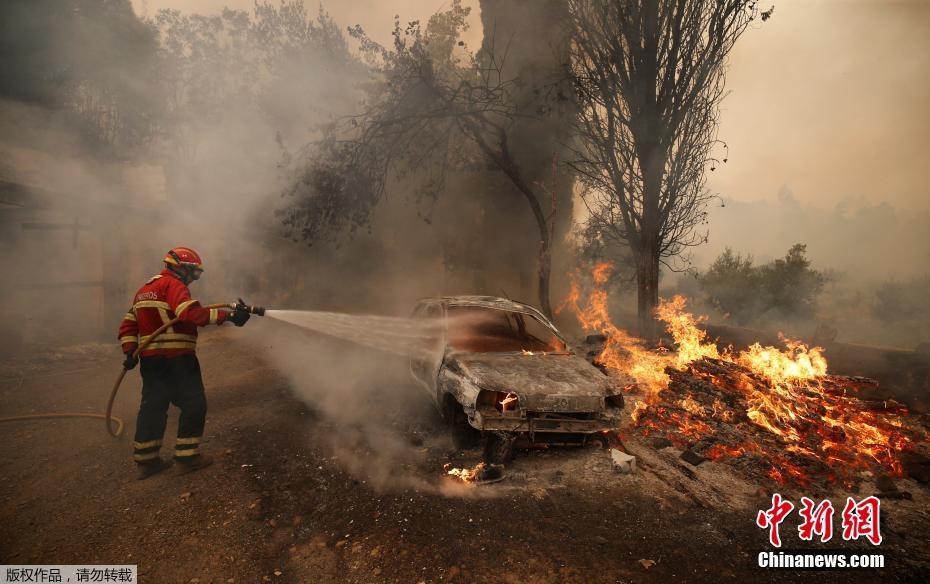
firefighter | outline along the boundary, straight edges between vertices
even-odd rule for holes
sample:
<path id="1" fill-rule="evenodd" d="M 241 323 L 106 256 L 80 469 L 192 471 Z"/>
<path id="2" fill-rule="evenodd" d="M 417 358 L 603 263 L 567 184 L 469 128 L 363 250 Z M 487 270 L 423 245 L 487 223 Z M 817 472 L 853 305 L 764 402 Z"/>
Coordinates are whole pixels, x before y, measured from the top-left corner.
<path id="1" fill-rule="evenodd" d="M 171 465 L 159 456 L 166 425 L 168 407 L 172 403 L 181 410 L 173 458 L 182 474 L 211 465 L 213 459 L 200 452 L 207 406 L 199 363 L 195 353 L 198 327 L 229 322 L 241 327 L 249 320 L 249 312 L 240 308 L 231 312 L 203 308 L 199 302 L 191 298 L 188 286 L 199 278 L 203 271 L 201 257 L 188 247 L 175 247 L 164 257 L 165 269 L 147 281 L 136 293 L 132 307 L 121 323 L 118 336 L 125 356 L 124 368 L 132 370 L 140 360 L 133 355 L 140 343 L 165 323 L 177 317 L 181 320 L 167 329 L 143 350 L 141 355 L 142 397 L 136 425 L 133 458 L 139 469 L 139 479 L 146 479 Z"/>

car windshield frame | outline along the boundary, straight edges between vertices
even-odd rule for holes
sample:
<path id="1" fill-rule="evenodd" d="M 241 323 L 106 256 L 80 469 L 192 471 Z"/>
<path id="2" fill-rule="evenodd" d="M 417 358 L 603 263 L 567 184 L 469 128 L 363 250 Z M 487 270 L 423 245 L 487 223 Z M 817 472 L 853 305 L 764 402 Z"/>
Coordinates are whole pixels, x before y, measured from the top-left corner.
<path id="1" fill-rule="evenodd" d="M 467 303 L 456 304 L 452 303 L 445 305 L 445 322 L 443 327 L 447 352 L 482 355 L 575 355 L 574 351 L 559 330 L 541 314 L 537 314 L 528 309 L 517 309 Z M 564 349 L 556 351 L 529 351 L 525 350 L 501 351 L 472 351 L 456 347 L 452 342 L 449 333 L 449 324 L 450 312 L 454 309 L 471 309 L 501 312 L 520 315 L 531 318 L 548 331 L 563 345 Z"/>

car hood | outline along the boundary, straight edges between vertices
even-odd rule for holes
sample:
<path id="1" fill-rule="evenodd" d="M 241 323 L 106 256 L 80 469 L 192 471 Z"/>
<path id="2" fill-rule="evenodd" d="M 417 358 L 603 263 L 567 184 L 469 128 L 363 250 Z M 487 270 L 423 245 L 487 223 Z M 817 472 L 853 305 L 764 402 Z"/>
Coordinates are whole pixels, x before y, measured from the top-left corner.
<path id="1" fill-rule="evenodd" d="M 503 353 L 470 353 L 466 354 L 453 354 L 447 357 L 447 365 L 461 370 L 463 374 L 482 389 L 494 391 L 512 392 L 523 398 L 551 396 L 585 396 L 602 398 L 612 385 L 611 380 L 589 363 L 577 355 L 555 354 L 551 355 L 539 354 L 531 355 Z"/>

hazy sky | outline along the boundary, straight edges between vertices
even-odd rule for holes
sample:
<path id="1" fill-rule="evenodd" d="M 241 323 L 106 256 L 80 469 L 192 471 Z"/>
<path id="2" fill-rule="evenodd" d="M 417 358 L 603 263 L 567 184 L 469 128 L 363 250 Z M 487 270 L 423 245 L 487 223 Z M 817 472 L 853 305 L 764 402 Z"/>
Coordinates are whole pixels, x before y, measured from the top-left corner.
<path id="1" fill-rule="evenodd" d="M 722 195 L 743 200 L 773 198 L 783 184 L 789 186 L 798 200 L 830 207 L 846 197 L 863 197 L 873 201 L 886 201 L 899 208 L 930 209 L 930 0 L 770 0 L 763 5 L 775 4 L 774 17 L 746 33 L 732 55 L 728 84 L 730 93 L 723 105 L 720 137 L 729 144 L 729 162 L 712 174 L 709 186 Z M 449 3 L 438 0 L 334 0 L 323 4 L 340 24 L 360 24 L 373 36 L 387 41 L 395 13 L 403 20 L 424 19 Z M 213 12 L 225 5 L 248 10 L 253 0 L 132 0 L 139 12 L 171 7 L 184 11 Z M 477 14 L 468 43 L 475 49 L 481 39 Z M 477 8 L 478 0 L 465 0 L 465 4 Z M 316 1 L 306 0 L 307 7 L 316 8 Z"/>

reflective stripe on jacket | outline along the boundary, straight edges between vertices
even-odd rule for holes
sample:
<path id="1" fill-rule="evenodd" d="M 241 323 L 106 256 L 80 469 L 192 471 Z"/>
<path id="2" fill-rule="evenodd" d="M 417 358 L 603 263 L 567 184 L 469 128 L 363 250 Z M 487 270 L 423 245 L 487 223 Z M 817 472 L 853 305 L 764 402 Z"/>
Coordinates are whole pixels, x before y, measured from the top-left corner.
<path id="1" fill-rule="evenodd" d="M 139 289 L 134 298 L 132 307 L 124 317 L 119 329 L 119 339 L 124 353 L 133 350 L 164 324 L 177 317 L 181 320 L 164 331 L 143 351 L 142 356 L 164 356 L 168 357 L 195 352 L 197 337 L 197 327 L 212 324 L 221 324 L 226 320 L 227 312 L 203 308 L 197 300 L 191 299 L 188 287 L 170 270 L 166 269 L 153 277 Z"/>

